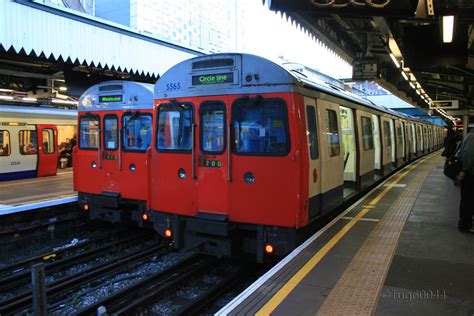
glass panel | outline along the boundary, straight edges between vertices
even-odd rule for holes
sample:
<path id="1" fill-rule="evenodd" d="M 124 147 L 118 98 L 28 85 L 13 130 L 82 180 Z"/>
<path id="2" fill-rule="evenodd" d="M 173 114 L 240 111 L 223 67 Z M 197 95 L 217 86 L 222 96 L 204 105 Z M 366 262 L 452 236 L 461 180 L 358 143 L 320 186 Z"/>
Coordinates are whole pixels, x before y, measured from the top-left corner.
<path id="1" fill-rule="evenodd" d="M 149 148 L 151 143 L 152 121 L 152 116 L 149 114 L 137 114 L 138 112 L 134 114 L 123 115 L 123 147 L 125 151 L 145 151 Z"/>
<path id="2" fill-rule="evenodd" d="M 0 156 L 9 156 L 11 151 L 10 142 L 10 133 L 7 131 L 5 130 L 1 131 L 0 129 Z"/>
<path id="3" fill-rule="evenodd" d="M 290 150 L 288 132 L 287 113 L 286 106 L 281 100 L 250 99 L 245 100 L 237 100 L 233 108 L 233 122 L 235 142 L 235 152 L 239 154 L 267 155 L 272 156 L 280 156 L 287 155 Z"/>
<path id="4" fill-rule="evenodd" d="M 307 106 L 306 108 L 307 112 L 308 129 L 307 131 L 310 154 L 312 160 L 315 160 L 319 158 L 318 145 L 317 135 L 316 118 L 315 108 L 311 106 Z"/>
<path id="5" fill-rule="evenodd" d="M 340 154 L 340 144 L 338 130 L 337 113 L 333 110 L 326 110 L 326 132 L 325 130 L 327 145 L 328 143 L 328 151 L 330 157 L 339 156 Z"/>
<path id="6" fill-rule="evenodd" d="M 23 155 L 30 155 L 37 154 L 38 143 L 37 136 L 37 131 L 35 130 L 20 130 L 19 135 L 20 153 Z"/>
<path id="7" fill-rule="evenodd" d="M 104 131 L 105 129 L 104 140 L 105 141 L 104 148 L 107 150 L 116 150 L 118 147 L 118 120 L 116 116 L 106 116 L 104 120 Z"/>
<path id="8" fill-rule="evenodd" d="M 183 104 L 182 107 L 178 105 L 165 104 L 159 106 L 159 111 L 157 135 L 157 146 L 158 150 L 173 151 L 190 151 L 192 143 L 192 122 L 193 124 L 192 115 L 193 115 L 192 106 L 188 104 Z"/>
<path id="9" fill-rule="evenodd" d="M 361 117 L 363 144 L 364 150 L 370 150 L 374 148 L 373 134 L 372 121 L 370 118 L 366 117 Z"/>
<path id="10" fill-rule="evenodd" d="M 54 138 L 54 133 L 53 129 L 43 129 L 42 134 L 42 138 L 43 144 L 42 143 L 43 151 L 43 152 L 47 154 L 54 153 L 55 149 Z"/>
<path id="11" fill-rule="evenodd" d="M 221 153 L 225 151 L 225 106 L 220 102 L 208 102 L 201 105 L 201 140 L 200 142 L 202 151 L 208 153 Z"/>
<path id="12" fill-rule="evenodd" d="M 98 149 L 98 141 L 99 117 L 80 117 L 80 129 L 79 134 L 80 132 L 79 147 L 82 149 Z"/>

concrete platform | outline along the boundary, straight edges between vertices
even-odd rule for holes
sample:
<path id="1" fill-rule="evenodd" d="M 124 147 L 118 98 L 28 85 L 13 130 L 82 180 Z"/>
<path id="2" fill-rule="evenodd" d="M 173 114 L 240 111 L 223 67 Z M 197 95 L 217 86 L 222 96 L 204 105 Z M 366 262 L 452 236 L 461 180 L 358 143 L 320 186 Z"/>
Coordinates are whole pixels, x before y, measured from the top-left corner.
<path id="1" fill-rule="evenodd" d="M 59 170 L 57 176 L 44 177 L 20 180 L 0 182 L 0 215 L 4 215 L 13 213 L 23 211 L 77 201 L 77 193 L 73 191 L 72 168 Z"/>
<path id="2" fill-rule="evenodd" d="M 370 314 L 385 315 L 474 315 L 474 235 L 465 235 L 457 231 L 458 210 L 460 197 L 459 189 L 441 173 L 444 160 L 438 152 L 421 159 L 397 173 L 347 210 L 322 230 L 317 233 L 247 289 L 220 311 L 219 315 L 239 315 L 248 314 L 269 315 L 366 315 Z"/>

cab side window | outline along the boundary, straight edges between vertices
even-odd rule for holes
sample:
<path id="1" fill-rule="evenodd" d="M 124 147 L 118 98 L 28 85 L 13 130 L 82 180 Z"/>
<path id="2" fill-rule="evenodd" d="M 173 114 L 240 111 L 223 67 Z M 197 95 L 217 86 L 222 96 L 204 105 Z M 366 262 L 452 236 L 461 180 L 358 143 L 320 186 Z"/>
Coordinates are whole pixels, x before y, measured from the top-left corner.
<path id="1" fill-rule="evenodd" d="M 328 152 L 330 157 L 340 156 L 340 143 L 338 130 L 338 126 L 337 115 L 336 111 L 328 109 L 327 111 L 326 109 L 325 128 L 326 140 L 328 147 Z"/>
<path id="2" fill-rule="evenodd" d="M 79 149 L 98 149 L 99 141 L 99 116 L 84 116 L 80 118 L 79 127 Z"/>

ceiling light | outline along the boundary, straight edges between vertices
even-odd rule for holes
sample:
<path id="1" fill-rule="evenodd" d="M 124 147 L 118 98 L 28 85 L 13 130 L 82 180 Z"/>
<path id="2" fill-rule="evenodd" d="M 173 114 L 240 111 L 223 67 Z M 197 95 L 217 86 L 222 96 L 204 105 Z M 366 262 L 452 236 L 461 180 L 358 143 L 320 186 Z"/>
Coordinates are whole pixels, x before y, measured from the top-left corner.
<path id="1" fill-rule="evenodd" d="M 57 99 L 53 99 L 52 102 L 52 103 L 65 104 L 70 104 L 74 105 L 77 104 L 77 101 L 70 101 Z"/>
<path id="2" fill-rule="evenodd" d="M 390 56 L 393 62 L 397 68 L 400 68 L 400 64 L 397 59 L 393 53 L 390 53 Z"/>
<path id="3" fill-rule="evenodd" d="M 11 96 L 6 96 L 0 95 L 0 99 L 7 100 L 12 100 L 15 99 Z"/>
<path id="4" fill-rule="evenodd" d="M 37 98 L 25 97 L 23 97 L 22 100 L 25 101 L 36 102 L 37 100 Z"/>
<path id="5" fill-rule="evenodd" d="M 63 91 L 67 91 L 67 87 L 63 86 L 62 86 L 58 88 L 60 89 L 58 90 Z"/>
<path id="6" fill-rule="evenodd" d="M 409 80 L 408 77 L 404 71 L 401 72 L 401 73 L 404 79 L 408 81 Z"/>
<path id="7" fill-rule="evenodd" d="M 450 43 L 453 41 L 454 23 L 454 16 L 443 16 L 442 19 L 442 25 L 443 39 L 443 43 Z"/>
<path id="8" fill-rule="evenodd" d="M 410 85 L 413 89 L 416 89 L 415 85 L 411 82 L 409 83 Z"/>

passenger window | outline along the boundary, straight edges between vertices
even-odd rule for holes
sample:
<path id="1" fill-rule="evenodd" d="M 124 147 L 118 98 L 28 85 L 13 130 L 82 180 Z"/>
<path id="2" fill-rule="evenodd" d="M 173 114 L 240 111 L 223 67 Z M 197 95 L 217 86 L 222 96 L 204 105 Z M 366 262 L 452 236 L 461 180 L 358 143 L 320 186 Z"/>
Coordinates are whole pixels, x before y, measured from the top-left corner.
<path id="1" fill-rule="evenodd" d="M 312 160 L 315 160 L 319 158 L 318 145 L 317 133 L 315 108 L 311 106 L 307 106 L 306 108 L 307 112 L 307 117 L 308 127 L 307 133 L 309 146 L 310 156 Z"/>
<path id="2" fill-rule="evenodd" d="M 390 146 L 392 145 L 391 138 L 390 125 L 388 121 L 384 121 L 383 123 L 384 131 L 384 138 L 386 146 Z"/>
<path id="3" fill-rule="evenodd" d="M 149 114 L 141 114 L 137 112 L 133 114 L 125 114 L 123 117 L 123 147 L 124 151 L 133 151 L 144 152 L 150 147 L 151 143 L 152 121 L 152 116 Z"/>
<path id="4" fill-rule="evenodd" d="M 191 151 L 192 147 L 192 138 L 193 114 L 192 105 L 187 103 L 182 104 L 163 104 L 158 107 L 158 112 L 157 145 L 157 149 L 161 151 L 169 151 L 184 152 Z"/>
<path id="5" fill-rule="evenodd" d="M 340 156 L 340 143 L 338 129 L 337 115 L 336 111 L 327 109 L 326 112 L 326 140 L 328 145 L 329 157 Z"/>
<path id="6" fill-rule="evenodd" d="M 0 157 L 5 156 L 9 156 L 11 152 L 10 143 L 10 134 L 8 131 L 4 130 L 0 130 Z"/>
<path id="7" fill-rule="evenodd" d="M 107 150 L 116 150 L 118 147 L 118 120 L 116 116 L 106 115 L 104 119 L 104 148 Z"/>
<path id="8" fill-rule="evenodd" d="M 20 130 L 19 135 L 20 153 L 23 155 L 30 155 L 37 154 L 38 142 L 37 135 L 37 131 L 35 130 Z"/>
<path id="9" fill-rule="evenodd" d="M 362 116 L 361 119 L 362 130 L 363 142 L 363 146 L 364 150 L 372 150 L 374 147 L 373 132 L 372 124 L 372 120 L 370 118 Z"/>
<path id="10" fill-rule="evenodd" d="M 99 116 L 83 116 L 80 118 L 79 129 L 79 149 L 98 149 L 99 141 Z"/>
<path id="11" fill-rule="evenodd" d="M 43 145 L 42 143 L 43 151 L 44 153 L 49 154 L 54 153 L 55 149 L 54 138 L 54 130 L 52 129 L 43 129 L 42 132 L 42 137 Z"/>
<path id="12" fill-rule="evenodd" d="M 238 154 L 247 155 L 284 156 L 290 152 L 290 146 L 288 132 L 287 111 L 286 106 L 282 100 L 255 98 L 253 99 L 239 99 L 234 102 L 232 123 L 234 135 L 234 152 Z"/>
<path id="13" fill-rule="evenodd" d="M 201 150 L 206 153 L 215 154 L 223 153 L 225 150 L 225 123 L 226 119 L 225 114 L 225 105 L 221 102 L 205 102 L 200 106 L 201 126 Z"/>

